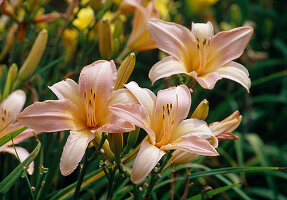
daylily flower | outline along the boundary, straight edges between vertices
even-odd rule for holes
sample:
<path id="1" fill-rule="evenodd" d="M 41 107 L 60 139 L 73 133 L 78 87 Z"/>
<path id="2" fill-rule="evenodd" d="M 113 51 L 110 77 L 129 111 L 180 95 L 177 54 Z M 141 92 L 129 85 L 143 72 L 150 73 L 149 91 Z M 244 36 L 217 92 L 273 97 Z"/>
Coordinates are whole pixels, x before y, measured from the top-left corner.
<path id="1" fill-rule="evenodd" d="M 134 98 L 126 89 L 122 89 L 113 91 L 117 74 L 116 67 L 113 61 L 109 61 L 99 60 L 83 68 L 80 74 L 79 80 L 79 84 L 70 79 L 56 83 L 49 88 L 55 93 L 59 100 L 49 100 L 42 102 L 37 102 L 26 108 L 18 117 L 19 121 L 34 129 L 45 132 L 53 132 L 65 130 L 70 130 L 70 134 L 65 145 L 61 159 L 60 168 L 62 174 L 66 176 L 72 173 L 78 165 L 81 160 L 90 141 L 93 140 L 98 132 L 118 133 L 127 132 L 133 130 L 134 126 L 111 113 L 109 106 L 118 103 L 126 103 L 135 102 Z"/>
<path id="2" fill-rule="evenodd" d="M 235 111 L 235 112 L 225 119 L 219 122 L 214 122 L 209 125 L 209 128 L 219 141 L 222 140 L 238 140 L 238 137 L 232 133 L 239 125 L 242 119 L 242 117 L 238 111 Z M 171 159 L 174 164 L 177 165 L 187 163 L 195 159 L 199 155 L 192 153 L 186 152 L 181 150 L 177 150 L 175 151 L 174 151 Z M 218 144 L 215 144 L 211 139 L 211 143 L 216 149 L 217 145 Z"/>
<path id="3" fill-rule="evenodd" d="M 212 131 L 214 135 L 219 139 L 217 140 L 238 140 L 238 138 L 236 135 L 232 134 L 232 130 L 233 131 L 240 125 L 242 118 L 239 111 L 235 111 L 235 112 L 225 119 L 219 122 L 214 122 L 209 125 L 210 130 Z"/>
<path id="4" fill-rule="evenodd" d="M 133 28 L 127 43 L 127 46 L 130 50 L 135 51 L 141 51 L 153 49 L 157 47 L 156 43 L 152 40 L 147 29 L 147 24 L 150 19 L 154 18 L 158 18 L 157 12 L 153 1 L 149 2 L 145 8 L 140 2 L 133 0 L 125 0 L 124 3 L 129 5 L 135 7 L 135 10 L 133 24 Z"/>
<path id="5" fill-rule="evenodd" d="M 236 28 L 229 31 L 224 31 L 214 35 L 213 31 L 213 27 L 211 23 L 192 23 L 192 31 L 188 30 L 186 27 L 173 23 L 161 21 L 156 19 L 151 19 L 147 26 L 152 37 L 156 42 L 159 48 L 163 51 L 171 55 L 161 60 L 153 66 L 149 73 L 149 77 L 153 83 L 158 79 L 180 73 L 184 73 L 194 78 L 203 88 L 212 89 L 217 81 L 222 78 L 227 78 L 237 82 L 249 90 L 251 83 L 247 69 L 242 65 L 236 62 L 232 61 L 240 56 L 243 52 L 252 35 L 253 30 L 252 27 L 246 26 Z"/>
<path id="6" fill-rule="evenodd" d="M 137 99 L 140 104 L 117 104 L 110 107 L 113 113 L 119 116 L 135 125 L 144 129 L 148 133 L 148 138 L 143 141 L 132 168 L 131 177 L 131 181 L 135 183 L 141 182 L 151 171 L 165 153 L 165 151 L 176 149 L 180 149 L 184 151 L 201 155 L 212 156 L 218 155 L 215 149 L 205 138 L 213 138 L 215 142 L 217 140 L 208 127 L 205 122 L 197 119 L 188 119 L 184 120 L 187 116 L 189 112 L 191 101 L 191 97 L 190 92 L 186 86 L 179 86 L 159 91 L 157 97 L 149 90 L 140 88 L 134 81 L 124 86 L 137 98 Z"/>
<path id="7" fill-rule="evenodd" d="M 0 107 L 0 130 L 1 130 L 0 134 L 0 138 L 4 137 L 4 136 L 13 131 L 23 126 L 20 122 L 16 122 L 15 123 L 17 114 L 19 114 L 22 109 L 24 105 L 26 100 L 26 96 L 24 92 L 21 90 L 17 90 L 12 93 L 5 99 L 1 102 Z M 24 140 L 37 134 L 40 133 L 31 129 L 27 129 L 21 133 L 13 139 L 13 143 L 11 140 L 7 143 L 0 147 L 0 152 L 6 152 L 12 154 L 16 156 L 18 155 L 21 162 L 23 162 L 30 154 L 27 150 L 22 147 L 16 146 L 14 148 L 13 144 L 18 144 Z M 34 162 L 32 162 L 27 170 L 27 171 L 30 175 L 33 173 L 34 169 Z M 17 155 L 16 153 L 17 150 Z"/>

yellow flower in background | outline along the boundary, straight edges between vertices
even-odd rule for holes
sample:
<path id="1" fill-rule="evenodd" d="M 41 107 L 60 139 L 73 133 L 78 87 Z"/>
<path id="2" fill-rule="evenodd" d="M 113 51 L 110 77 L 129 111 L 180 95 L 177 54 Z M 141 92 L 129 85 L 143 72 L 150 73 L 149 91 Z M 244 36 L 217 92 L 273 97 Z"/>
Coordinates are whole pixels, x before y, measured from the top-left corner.
<path id="1" fill-rule="evenodd" d="M 82 8 L 79 12 L 76 19 L 73 21 L 73 25 L 79 29 L 82 30 L 84 29 L 94 21 L 94 13 L 91 7 L 85 7 L 87 8 Z"/>
<path id="2" fill-rule="evenodd" d="M 160 17 L 162 19 L 166 18 L 169 12 L 169 6 L 170 0 L 156 0 L 154 3 Z"/>
<path id="3" fill-rule="evenodd" d="M 192 12 L 192 14 L 196 14 L 201 12 L 215 4 L 218 0 L 185 0 L 185 5 L 188 7 L 186 8 Z"/>

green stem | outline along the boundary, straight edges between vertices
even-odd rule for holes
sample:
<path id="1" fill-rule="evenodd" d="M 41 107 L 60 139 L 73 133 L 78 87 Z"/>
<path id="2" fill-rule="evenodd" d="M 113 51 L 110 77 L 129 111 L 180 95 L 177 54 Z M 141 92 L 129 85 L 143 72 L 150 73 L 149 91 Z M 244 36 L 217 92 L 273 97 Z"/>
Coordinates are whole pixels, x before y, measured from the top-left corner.
<path id="1" fill-rule="evenodd" d="M 74 195 L 74 199 L 77 200 L 79 198 L 80 190 L 84 176 L 88 167 L 88 162 L 87 155 L 84 156 L 84 161 L 83 168 L 81 169 L 79 177 L 77 183 Z"/>
<path id="2" fill-rule="evenodd" d="M 30 182 L 28 178 L 26 170 L 25 170 L 23 165 L 20 159 L 16 149 L 15 146 L 13 138 L 12 140 L 13 148 L 14 148 L 17 158 L 19 161 L 22 167 L 23 171 L 24 175 L 25 173 L 25 178 L 27 182 L 31 196 L 33 200 L 35 199 L 34 196 Z"/>
<path id="3" fill-rule="evenodd" d="M 129 47 L 126 46 L 120 54 L 116 59 L 116 61 L 123 61 L 124 59 L 131 51 L 129 48 Z"/>
<path id="4" fill-rule="evenodd" d="M 152 172 L 152 176 L 146 193 L 144 197 L 144 199 L 149 199 L 150 197 L 150 195 L 156 182 L 158 179 L 158 174 L 160 174 L 161 173 L 172 156 L 172 151 L 169 151 L 165 157 L 165 159 L 159 170 L 155 172 L 155 171 Z"/>
<path id="5" fill-rule="evenodd" d="M 77 200 L 79 198 L 80 190 L 83 180 L 85 174 L 87 170 L 89 163 L 98 156 L 103 145 L 107 137 L 105 133 L 102 133 L 102 138 L 98 147 L 95 153 L 88 159 L 86 154 L 84 157 L 84 161 L 83 168 L 81 170 L 77 183 L 74 195 L 74 199 Z"/>

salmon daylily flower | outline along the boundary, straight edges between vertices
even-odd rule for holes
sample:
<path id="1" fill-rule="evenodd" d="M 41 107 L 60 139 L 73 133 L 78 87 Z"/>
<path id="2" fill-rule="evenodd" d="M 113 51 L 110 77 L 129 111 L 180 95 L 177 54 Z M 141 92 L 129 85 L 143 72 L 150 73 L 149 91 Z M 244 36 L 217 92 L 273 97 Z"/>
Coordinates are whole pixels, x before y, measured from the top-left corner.
<path id="1" fill-rule="evenodd" d="M 222 78 L 230 79 L 239 83 L 249 91 L 251 83 L 247 69 L 242 65 L 231 60 L 236 59 L 241 56 L 252 35 L 253 29 L 249 26 L 238 27 L 229 31 L 224 31 L 214 35 L 213 31 L 213 27 L 211 23 L 192 23 L 192 27 L 191 31 L 185 27 L 181 25 L 173 23 L 161 21 L 156 19 L 151 19 L 147 26 L 152 37 L 156 42 L 159 49 L 171 55 L 161 60 L 153 66 L 149 73 L 149 77 L 153 83 L 157 80 L 161 78 L 170 76 L 174 74 L 183 73 L 194 78 L 203 88 L 212 89 L 217 81 Z"/>
<path id="2" fill-rule="evenodd" d="M 0 138 L 4 137 L 4 136 L 13 131 L 23 126 L 21 123 L 17 122 L 16 121 L 15 123 L 17 114 L 19 114 L 22 109 L 24 105 L 26 100 L 26 96 L 24 92 L 21 90 L 17 90 L 12 93 L 5 99 L 1 102 L 0 107 Z M 13 139 L 13 143 L 12 140 L 0 147 L 0 152 L 6 152 L 12 154 L 16 156 L 18 155 L 21 162 L 23 162 L 30 154 L 27 150 L 22 147 L 16 146 L 14 147 L 12 143 L 17 144 L 30 137 L 33 137 L 34 135 L 40 133 L 28 128 Z M 30 175 L 33 173 L 34 169 L 34 162 L 32 162 L 27 170 L 27 171 Z"/>
<path id="3" fill-rule="evenodd" d="M 152 18 L 158 17 L 156 9 L 153 1 L 149 2 L 145 8 L 141 3 L 141 2 L 133 0 L 124 0 L 124 3 L 134 7 L 135 11 L 133 23 L 133 28 L 127 43 L 127 47 L 131 50 L 136 51 L 141 51 L 153 49 L 157 47 L 156 43 L 152 40 L 149 33 L 147 29 L 147 25 L 148 21 Z"/>
<path id="4" fill-rule="evenodd" d="M 148 133 L 148 138 L 143 141 L 132 168 L 131 177 L 131 181 L 135 183 L 141 182 L 151 171 L 165 153 L 165 151 L 176 149 L 180 149 L 184 151 L 201 155 L 212 156 L 218 155 L 215 149 L 206 139 L 212 138 L 217 144 L 217 140 L 204 121 L 196 119 L 185 119 L 189 112 L 191 101 L 191 97 L 190 92 L 186 86 L 179 86 L 159 91 L 157 97 L 149 90 L 141 88 L 134 82 L 124 85 L 137 99 L 140 104 L 116 104 L 110 107 L 113 113 L 119 116 L 135 125 L 144 129 Z"/>
<path id="5" fill-rule="evenodd" d="M 225 119 L 219 122 L 214 122 L 209 125 L 209 128 L 219 141 L 222 140 L 238 140 L 238 137 L 231 133 L 233 132 L 240 124 L 242 117 L 238 111 L 235 111 L 235 112 Z M 195 159 L 199 155 L 192 153 L 186 152 L 181 150 L 178 150 L 174 151 L 172 156 L 171 158 L 172 162 L 176 165 L 187 163 Z M 217 144 L 214 143 L 213 145 L 216 149 L 217 145 Z"/>
<path id="6" fill-rule="evenodd" d="M 130 131 L 134 129 L 133 125 L 121 119 L 109 111 L 109 106 L 118 103 L 128 103 L 135 102 L 134 96 L 125 89 L 114 90 L 115 81 L 117 76 L 116 66 L 113 61 L 109 61 L 99 60 L 83 68 L 80 74 L 79 80 L 79 84 L 70 79 L 56 83 L 49 88 L 55 93 L 59 100 L 49 100 L 42 102 L 37 102 L 25 109 L 18 117 L 19 121 L 36 130 L 47 132 L 53 132 L 65 130 L 70 130 L 70 134 L 64 147 L 61 159 L 60 168 L 62 174 L 66 176 L 72 173 L 78 165 L 81 160 L 90 141 L 95 138 L 95 134 L 100 134 L 97 132 L 120 133 Z"/>

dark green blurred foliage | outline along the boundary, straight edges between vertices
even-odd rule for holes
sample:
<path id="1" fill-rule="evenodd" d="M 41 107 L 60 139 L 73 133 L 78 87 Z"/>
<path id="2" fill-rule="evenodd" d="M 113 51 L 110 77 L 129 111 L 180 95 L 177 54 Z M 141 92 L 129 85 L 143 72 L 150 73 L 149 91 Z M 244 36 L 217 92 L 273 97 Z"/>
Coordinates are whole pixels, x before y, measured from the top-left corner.
<path id="1" fill-rule="evenodd" d="M 192 174 L 201 170 L 217 169 L 222 167 L 287 166 L 287 32 L 287 1 L 279 0 L 220 0 L 213 5 L 197 13 L 188 10 L 187 0 L 179 0 L 174 2 L 178 9 L 178 13 L 170 13 L 170 19 L 191 28 L 191 22 L 201 22 L 212 21 L 216 32 L 222 31 L 222 21 L 231 26 L 240 26 L 247 24 L 254 26 L 254 34 L 245 52 L 238 60 L 243 65 L 248 69 L 252 83 L 249 95 L 241 85 L 225 79 L 218 81 L 214 89 L 210 91 L 203 89 L 197 85 L 193 90 L 191 113 L 204 98 L 209 101 L 210 110 L 207 122 L 221 121 L 236 110 L 240 111 L 243 116 L 241 126 L 235 131 L 240 141 L 222 141 L 218 149 L 220 156 L 213 158 L 198 157 L 190 169 Z M 62 38 L 58 31 L 63 24 L 60 20 L 56 20 L 48 27 L 49 39 L 47 48 L 34 76 L 23 86 L 29 95 L 26 105 L 30 105 L 33 100 L 43 101 L 57 98 L 47 87 L 59 81 L 69 77 L 77 81 L 80 70 L 84 66 L 100 59 L 97 39 L 91 40 L 86 36 L 92 32 L 94 27 L 80 32 L 77 38 L 78 42 L 75 54 L 68 64 L 64 64 L 64 50 Z M 236 186 L 221 194 L 212 198 L 217 199 L 287 199 L 287 177 L 286 170 L 260 174 L 230 173 L 191 179 L 193 183 L 188 193 L 188 198 L 204 191 L 204 186 L 210 186 L 214 189 L 240 182 L 241 186 Z M 54 195 L 63 193 L 63 189 L 76 181 L 79 171 L 79 167 L 71 176 L 63 177 L 59 171 L 59 161 L 68 132 L 43 134 L 38 137 L 43 145 L 35 162 L 35 172 L 31 178 L 31 184 L 36 187 L 37 199 L 52 199 Z M 130 78 L 138 83 L 142 87 L 151 88 L 155 93 L 161 89 L 184 82 L 183 77 L 174 76 L 170 79 L 159 80 L 153 86 L 148 78 L 149 69 L 159 60 L 159 50 L 136 53 L 136 62 L 135 69 Z M 33 24 L 27 30 L 26 37 L 23 42 L 16 42 L 10 56 L 5 58 L 3 62 L 9 66 L 13 63 L 22 64 L 26 57 L 32 45 L 31 41 L 35 40 L 40 28 Z M 105 198 L 107 187 L 107 178 L 103 177 L 84 188 L 81 199 L 96 199 Z M 28 199 L 29 193 L 25 180 L 21 178 L 8 193 L 2 196 L 1 199 Z M 0 154 L 0 180 L 2 181 L 13 169 L 6 166 L 17 166 L 18 162 L 13 158 L 4 154 Z M 179 199 L 182 195 L 186 186 L 184 166 L 175 172 L 175 177 L 181 177 L 174 184 L 174 198 Z M 152 193 L 152 199 L 170 199 L 170 181 Z M 128 180 L 122 181 L 121 177 L 116 177 L 118 189 L 114 199 L 129 198 L 129 194 L 121 191 L 127 186 Z M 64 12 L 66 8 L 63 2 L 54 0 L 46 4 L 46 12 L 55 10 L 59 12 Z M 87 174 L 92 176 L 99 164 L 98 159 L 89 166 Z M 30 140 L 22 143 L 31 152 L 37 143 Z M 37 168 L 42 165 L 50 170 L 43 177 Z M 240 13 L 241 18 L 234 21 L 234 17 L 231 12 L 235 10 L 233 5 Z M 171 170 L 163 174 L 163 180 L 167 181 L 171 174 Z M 103 13 L 99 12 L 95 14 L 95 20 L 99 21 Z M 44 177 L 46 181 L 40 193 L 39 189 Z M 70 22 L 64 25 L 69 28 L 75 28 Z M 144 138 L 145 134 L 141 129 L 139 139 Z M 115 10 L 116 5 L 106 7 Z M 92 148 L 86 152 L 91 156 Z M 1 90 L 3 91 L 3 80 L 1 80 Z M 128 23 L 132 16 L 128 15 Z M 2 49 L 3 39 L 0 44 Z M 8 70 L 4 70 L 4 76 Z"/>

